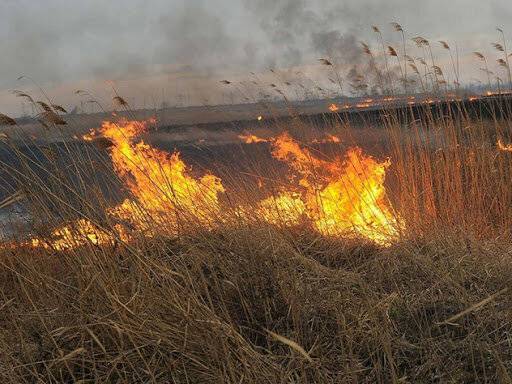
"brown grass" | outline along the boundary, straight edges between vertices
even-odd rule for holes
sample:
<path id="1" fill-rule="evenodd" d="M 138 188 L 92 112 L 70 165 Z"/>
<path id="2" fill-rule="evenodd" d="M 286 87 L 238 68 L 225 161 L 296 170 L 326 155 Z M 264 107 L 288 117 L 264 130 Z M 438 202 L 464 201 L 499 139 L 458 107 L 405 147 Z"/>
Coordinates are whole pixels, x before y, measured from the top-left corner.
<path id="1" fill-rule="evenodd" d="M 511 231 L 512 225 L 512 153 L 496 148 L 497 139 L 511 137 L 510 104 L 488 101 L 476 115 L 462 102 L 447 110 L 427 105 L 418 114 L 408 107 L 383 111 L 378 121 L 384 147 L 392 161 L 387 180 L 390 201 L 404 224 L 400 239 L 383 248 L 362 239 L 324 237 L 305 224 L 292 227 L 265 224 L 258 220 L 239 220 L 235 202 L 227 201 L 221 215 L 233 214 L 223 225 L 207 229 L 183 214 L 177 235 L 158 235 L 161 223 L 141 209 L 157 234 L 102 246 L 91 243 L 65 251 L 7 244 L 0 250 L 0 377 L 3 382 L 22 383 L 51 382 L 266 383 L 511 383 L 512 361 L 512 303 L 509 292 L 512 281 Z M 98 138 L 78 156 L 69 141 L 37 148 L 43 159 L 32 158 L 25 143 L 4 142 L 19 162 L 14 166 L 2 160 L 12 195 L 0 202 L 2 209 L 22 200 L 31 213 L 34 233 L 47 240 L 53 227 L 85 217 L 107 234 L 113 228 L 104 211 L 113 203 L 107 193 L 118 180 L 114 175 L 98 180 L 108 173 L 109 161 L 99 154 L 113 144 Z M 448 89 L 442 69 L 434 61 L 429 41 L 419 36 L 413 39 L 432 63 L 416 59 L 434 73 L 421 85 L 435 96 Z M 259 194 L 240 175 L 219 166 L 222 179 L 236 186 L 233 200 L 256 201 Z M 339 113 L 325 125 L 347 139 L 358 136 L 347 115 Z M 66 112 L 57 105 L 36 102 L 43 110 L 41 116 L 50 130 L 65 120 L 54 111 Z M 279 168 L 256 172 L 264 156 L 254 159 L 255 174 L 271 182 L 269 190 L 280 190 Z M 407 84 L 406 63 L 421 78 L 413 59 L 405 55 L 399 53 L 389 46 L 388 53 L 398 58 L 403 84 Z M 391 80 L 382 33 L 374 27 L 382 42 L 384 62 L 376 75 L 382 85 Z M 297 136 L 307 137 L 312 127 L 296 118 L 285 127 Z M 327 158 L 344 153 L 347 143 L 318 155 Z M 0 114 L 0 124 L 17 124 L 13 119 Z M 66 165 L 58 162 L 58 151 L 68 153 Z M 116 94 L 113 102 L 128 109 L 126 101 Z M 476 56 L 487 64 L 486 57 L 475 51 Z M 330 60 L 320 59 L 322 64 L 335 66 Z M 397 24 L 392 27 L 405 35 L 403 28 Z M 370 54 L 370 47 L 363 43 L 363 50 Z M 15 95 L 31 100 L 20 91 Z M 281 130 L 279 120 L 272 123 Z"/>

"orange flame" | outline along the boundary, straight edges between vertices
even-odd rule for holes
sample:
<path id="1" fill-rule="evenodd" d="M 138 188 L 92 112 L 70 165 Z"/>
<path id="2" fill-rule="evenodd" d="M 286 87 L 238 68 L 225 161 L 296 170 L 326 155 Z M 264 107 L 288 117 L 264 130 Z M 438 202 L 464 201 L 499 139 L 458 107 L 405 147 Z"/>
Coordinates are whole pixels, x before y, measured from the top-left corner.
<path id="1" fill-rule="evenodd" d="M 327 135 L 327 139 L 325 139 L 329 142 L 336 143 L 340 143 L 341 141 L 339 137 L 334 135 L 328 134 Z"/>
<path id="2" fill-rule="evenodd" d="M 502 139 L 498 139 L 497 144 L 499 150 L 501 151 L 512 152 L 512 144 L 508 144 L 506 145 L 500 140 Z"/>
<path id="3" fill-rule="evenodd" d="M 257 213 L 260 216 L 266 221 L 272 224 L 280 226 L 280 225 L 291 226 L 299 224 L 306 210 L 305 204 L 301 199 L 300 194 L 296 192 L 285 191 L 276 196 L 272 196 L 260 202 L 258 206 Z"/>
<path id="4" fill-rule="evenodd" d="M 329 111 L 333 112 L 337 112 L 339 109 L 339 108 L 336 104 L 332 103 L 333 104 L 330 104 L 328 108 L 329 110 Z"/>
<path id="5" fill-rule="evenodd" d="M 390 166 L 390 161 L 380 162 L 364 154 L 358 146 L 350 149 L 345 158 L 328 161 L 313 156 L 307 149 L 303 149 L 286 132 L 273 140 L 273 157 L 286 162 L 301 177 L 298 183 L 303 192 L 300 196 L 301 203 L 297 203 L 298 195 L 282 194 L 274 200 L 282 216 L 295 223 L 298 214 L 306 214 L 319 232 L 325 235 L 346 236 L 356 235 L 365 237 L 381 244 L 386 244 L 398 236 L 399 220 L 392 212 L 386 197 L 384 182 L 386 169 Z M 265 200 L 265 205 L 271 204 Z"/>
<path id="6" fill-rule="evenodd" d="M 145 236 L 154 236 L 158 234 L 176 234 L 181 223 L 189 221 L 210 228 L 223 222 L 220 194 L 225 191 L 220 179 L 215 175 L 208 173 L 198 178 L 192 176 L 191 171 L 176 152 L 170 154 L 150 146 L 137 137 L 146 131 L 147 122 L 121 120 L 117 123 L 105 121 L 100 129 L 91 131 L 85 138 L 93 141 L 101 137 L 113 142 L 109 149 L 114 169 L 132 194 L 120 204 L 107 210 L 106 215 L 117 223 L 107 232 L 86 219 L 81 219 L 54 230 L 48 240 L 37 238 L 31 239 L 30 246 L 62 250 L 90 244 L 95 245 L 111 244 L 117 239 L 129 242 L 136 233 Z M 281 226 L 295 226 L 307 221 L 322 235 L 343 236 L 362 236 L 384 246 L 398 237 L 400 227 L 399 220 L 393 213 L 387 200 L 384 183 L 386 170 L 390 164 L 389 160 L 380 163 L 357 147 L 349 149 L 345 157 L 329 160 L 315 156 L 285 132 L 275 138 L 263 139 L 253 135 L 240 135 L 247 142 L 271 142 L 273 157 L 288 164 L 291 172 L 289 183 L 278 193 L 257 203 L 256 214 L 269 223 Z M 246 207 L 241 206 L 234 209 L 250 219 L 255 214 Z M 341 140 L 336 136 L 328 134 L 327 139 L 338 144 Z"/>
<path id="7" fill-rule="evenodd" d="M 51 248 L 58 250 L 73 248 L 87 244 L 99 245 L 112 242 L 117 238 L 126 241 L 130 239 L 128 227 L 146 235 L 153 236 L 156 229 L 160 233 L 176 233 L 179 219 L 193 221 L 205 226 L 211 226 L 220 211 L 219 194 L 225 191 L 219 178 L 211 174 L 207 174 L 197 179 L 193 178 L 178 152 L 171 154 L 154 148 L 141 141 L 135 142 L 134 139 L 146 130 L 146 122 L 122 120 L 118 123 L 104 121 L 99 132 L 92 131 L 83 138 L 90 141 L 97 138 L 98 134 L 112 141 L 111 158 L 115 171 L 124 180 L 134 199 L 126 199 L 120 204 L 107 210 L 108 216 L 124 224 L 115 224 L 114 229 L 115 233 L 111 234 L 106 233 L 87 220 L 81 219 L 72 224 L 63 226 L 52 232 L 49 240 L 31 239 L 31 245 L 35 247 Z"/>
<path id="8" fill-rule="evenodd" d="M 166 152 L 154 148 L 141 141 L 134 143 L 133 141 L 136 136 L 145 131 L 146 123 L 142 122 L 122 120 L 119 124 L 104 122 L 101 129 L 102 135 L 111 140 L 114 144 L 111 155 L 114 168 L 125 181 L 140 207 L 155 217 L 160 217 L 175 230 L 176 224 L 169 218 L 181 215 L 190 216 L 202 224 L 212 223 L 212 217 L 219 213 L 220 209 L 218 197 L 224 190 L 220 179 L 212 174 L 207 174 L 198 179 L 189 176 L 187 167 L 177 151 L 170 155 Z M 124 210 L 128 214 L 132 214 L 132 204 L 126 201 L 117 209 L 118 213 Z"/>
<path id="9" fill-rule="evenodd" d="M 267 142 L 269 140 L 264 139 L 252 134 L 248 134 L 246 135 L 240 135 L 237 137 L 246 143 L 246 144 L 250 144 L 263 142 Z"/>

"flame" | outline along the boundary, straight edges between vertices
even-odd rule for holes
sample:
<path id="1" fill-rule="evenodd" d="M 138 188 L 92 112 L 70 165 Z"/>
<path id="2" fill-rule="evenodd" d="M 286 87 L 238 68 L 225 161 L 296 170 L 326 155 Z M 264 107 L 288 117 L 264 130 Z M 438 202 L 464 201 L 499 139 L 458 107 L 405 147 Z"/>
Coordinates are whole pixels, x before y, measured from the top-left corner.
<path id="1" fill-rule="evenodd" d="M 336 143 L 340 143 L 341 141 L 339 137 L 334 135 L 328 134 L 327 135 L 327 139 L 329 142 Z"/>
<path id="2" fill-rule="evenodd" d="M 506 145 L 500 140 L 502 139 L 498 139 L 497 144 L 499 150 L 501 151 L 512 152 L 512 144 L 508 144 Z"/>
<path id="3" fill-rule="evenodd" d="M 174 220 L 169 221 L 170 218 L 182 215 L 190 217 L 202 224 L 209 224 L 220 211 L 219 196 L 224 190 L 220 178 L 208 173 L 197 180 L 189 175 L 189 171 L 177 151 L 170 155 L 166 152 L 156 149 L 141 141 L 134 143 L 134 138 L 146 130 L 146 122 L 121 120 L 119 124 L 104 122 L 100 131 L 103 136 L 111 140 L 114 144 L 111 154 L 114 169 L 124 180 L 140 207 L 154 217 L 160 217 L 174 229 L 177 224 Z M 118 213 L 124 212 L 131 214 L 133 210 L 131 203 L 126 201 L 117 209 Z"/>
<path id="4" fill-rule="evenodd" d="M 249 144 L 255 143 L 266 142 L 269 140 L 264 139 L 252 134 L 248 134 L 246 135 L 240 135 L 237 137 L 246 143 Z"/>
<path id="5" fill-rule="evenodd" d="M 264 118 L 260 115 L 260 116 L 257 117 L 257 120 L 260 121 Z"/>
<path id="6" fill-rule="evenodd" d="M 319 232 L 325 235 L 344 236 L 362 236 L 381 244 L 386 244 L 398 236 L 399 223 L 397 218 L 392 212 L 386 197 L 384 182 L 386 170 L 390 165 L 390 161 L 380 162 L 364 154 L 360 148 L 356 147 L 349 150 L 344 159 L 336 159 L 332 161 L 320 159 L 312 155 L 310 151 L 302 148 L 287 132 L 272 140 L 273 156 L 277 159 L 287 162 L 299 178 L 297 187 L 303 190 L 302 195 L 284 193 L 270 200 L 265 200 L 260 208 L 264 210 L 273 202 L 282 216 L 295 224 L 302 214 L 306 214 Z M 275 217 L 271 216 L 269 221 L 273 222 Z M 298 195 L 302 203 L 297 203 Z"/>
<path id="7" fill-rule="evenodd" d="M 291 226 L 299 224 L 306 210 L 305 203 L 301 200 L 299 192 L 284 191 L 277 196 L 272 196 L 260 202 L 257 209 L 257 214 L 262 217 L 266 221 L 275 225 L 280 225 Z"/>
<path id="8" fill-rule="evenodd" d="M 84 219 L 80 219 L 75 222 L 53 230 L 49 237 L 52 240 L 44 241 L 38 238 L 34 238 L 30 240 L 30 245 L 33 247 L 42 247 L 47 249 L 52 248 L 59 251 L 70 249 L 88 244 L 99 245 L 112 243 L 113 239 L 110 235 L 98 228 L 88 220 Z"/>
<path id="9" fill-rule="evenodd" d="M 220 179 L 209 172 L 200 177 L 192 177 L 191 170 L 181 158 L 179 152 L 167 153 L 145 143 L 139 136 L 146 131 L 148 122 L 121 120 L 117 123 L 105 121 L 100 128 L 84 136 L 85 140 L 94 141 L 102 138 L 113 143 L 108 148 L 114 169 L 124 183 L 131 196 L 117 205 L 107 209 L 106 215 L 114 224 L 107 232 L 88 220 L 82 219 L 55 229 L 47 239 L 33 238 L 28 245 L 61 250 L 87 245 L 113 244 L 116 240 L 129 241 L 136 236 L 154 236 L 158 234 L 177 234 L 182 222 L 193 222 L 207 228 L 223 223 L 227 207 L 222 207 L 220 196 L 225 190 Z M 256 209 L 251 210 L 248 206 L 237 206 L 233 212 L 249 219 L 255 215 L 272 224 L 280 226 L 293 226 L 309 222 L 320 234 L 332 236 L 364 237 L 385 246 L 398 237 L 400 219 L 393 214 L 387 198 L 384 184 L 386 171 L 390 164 L 389 160 L 380 162 L 367 155 L 358 147 L 350 148 L 344 157 L 330 160 L 313 155 L 308 149 L 303 147 L 286 132 L 274 138 L 263 139 L 253 135 L 240 135 L 246 143 L 270 142 L 273 157 L 288 164 L 291 173 L 286 185 L 276 194 L 256 203 Z M 328 134 L 326 140 L 338 144 L 341 140 L 336 136 Z M 263 185 L 259 179 L 258 185 L 261 189 Z"/>
<path id="10" fill-rule="evenodd" d="M 149 236 L 155 235 L 155 230 L 159 233 L 176 233 L 180 220 L 196 222 L 204 226 L 212 226 L 220 212 L 219 194 L 225 191 L 219 178 L 209 173 L 197 179 L 189 175 L 190 171 L 177 152 L 170 154 L 152 147 L 141 141 L 135 142 L 135 138 L 145 131 L 147 122 L 121 120 L 117 123 L 105 121 L 99 131 L 94 130 L 84 136 L 85 141 L 93 141 L 99 137 L 111 140 L 113 144 L 110 154 L 114 169 L 125 183 L 132 195 L 120 204 L 107 210 L 107 215 L 118 223 L 113 226 L 114 234 L 108 234 L 98 228 L 88 220 L 82 219 L 54 230 L 46 241 L 35 237 L 29 243 L 34 247 L 52 248 L 58 250 L 74 248 L 90 243 L 96 245 L 111 243 L 116 239 L 127 241 L 131 239 L 130 231 L 140 232 Z M 148 119 L 149 123 L 155 122 Z"/>
<path id="11" fill-rule="evenodd" d="M 339 108 L 336 104 L 332 103 L 333 104 L 330 104 L 328 108 L 329 110 L 329 111 L 333 112 L 337 112 L 339 109 Z"/>

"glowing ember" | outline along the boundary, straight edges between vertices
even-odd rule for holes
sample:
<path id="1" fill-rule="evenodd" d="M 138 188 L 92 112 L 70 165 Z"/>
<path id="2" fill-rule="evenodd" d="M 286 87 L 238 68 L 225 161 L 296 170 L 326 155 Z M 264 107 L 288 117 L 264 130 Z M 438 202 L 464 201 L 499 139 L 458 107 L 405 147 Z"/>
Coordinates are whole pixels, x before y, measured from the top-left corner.
<path id="1" fill-rule="evenodd" d="M 333 103 L 334 104 L 330 104 L 328 108 L 329 110 L 329 111 L 333 112 L 337 112 L 339 109 L 337 105 Z"/>
<path id="2" fill-rule="evenodd" d="M 500 140 L 502 139 L 498 139 L 497 144 L 499 150 L 501 151 L 512 152 L 512 144 L 508 144 L 506 145 Z"/>
<path id="3" fill-rule="evenodd" d="M 261 138 L 252 134 L 248 134 L 246 135 L 240 135 L 237 137 L 246 143 L 249 144 L 264 142 L 267 142 L 268 140 Z"/>

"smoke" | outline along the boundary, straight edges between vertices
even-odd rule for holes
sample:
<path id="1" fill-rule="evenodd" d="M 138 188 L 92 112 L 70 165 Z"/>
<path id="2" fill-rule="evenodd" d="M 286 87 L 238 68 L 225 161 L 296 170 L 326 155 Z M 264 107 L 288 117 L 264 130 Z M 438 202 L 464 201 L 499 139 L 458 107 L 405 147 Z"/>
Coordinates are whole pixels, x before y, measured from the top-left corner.
<path id="1" fill-rule="evenodd" d="M 192 86 L 201 94 L 205 75 L 217 80 L 221 77 L 246 75 L 251 71 L 260 72 L 273 68 L 287 68 L 317 64 L 320 56 L 332 59 L 345 77 L 351 67 L 365 65 L 366 59 L 358 42 L 365 41 L 378 48 L 378 42 L 370 27 L 373 23 L 381 27 L 385 39 L 399 49 L 401 37 L 390 29 L 389 22 L 398 21 L 403 25 L 410 37 L 420 35 L 436 40 L 456 41 L 467 53 L 487 47 L 486 53 L 491 50 L 490 43 L 496 40 L 495 27 L 499 25 L 505 28 L 511 13 L 507 0 L 454 0 L 448 3 L 438 0 L 419 3 L 405 0 L 263 0 L 154 0 L 150 3 L 134 0 L 114 1 L 90 0 L 85 2 L 20 0 L 3 2 L 0 17 L 0 40 L 2 44 L 2 64 L 0 68 L 0 110 L 7 102 L 7 89 L 22 87 L 16 80 L 21 75 L 32 76 L 48 90 L 68 84 L 66 91 L 79 81 L 86 85 L 92 83 L 104 85 L 105 80 L 129 81 L 138 80 L 142 89 L 156 83 L 176 94 L 177 83 L 186 88 Z"/>
<path id="2" fill-rule="evenodd" d="M 347 66 L 360 64 L 363 58 L 363 55 L 360 42 L 357 39 L 354 34 L 348 33 L 344 34 L 337 30 L 327 30 L 329 31 L 313 32 L 311 38 L 313 47 L 318 54 L 332 58 L 339 64 Z"/>
<path id="3" fill-rule="evenodd" d="M 159 41 L 155 48 L 154 62 L 163 65 L 174 62 L 179 64 L 186 65 L 195 70 L 212 70 L 220 67 L 224 64 L 230 66 L 230 62 L 226 63 L 226 59 L 236 56 L 237 44 L 236 40 L 227 30 L 224 22 L 221 17 L 211 13 L 204 5 L 189 2 L 182 7 L 178 7 L 175 12 L 163 14 L 158 18 L 158 27 L 156 36 L 160 36 Z"/>

